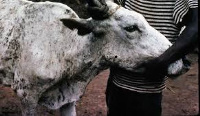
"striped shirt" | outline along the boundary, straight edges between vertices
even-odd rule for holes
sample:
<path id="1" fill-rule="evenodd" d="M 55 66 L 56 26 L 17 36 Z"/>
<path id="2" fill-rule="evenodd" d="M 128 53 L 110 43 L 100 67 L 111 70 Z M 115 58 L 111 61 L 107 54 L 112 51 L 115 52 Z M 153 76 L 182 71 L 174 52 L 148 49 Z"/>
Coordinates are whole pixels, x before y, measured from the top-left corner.
<path id="1" fill-rule="evenodd" d="M 178 38 L 181 28 L 180 24 L 181 24 L 183 18 L 190 8 L 197 8 L 198 6 L 198 1 L 196 0 L 113 0 L 117 3 L 121 5 L 130 10 L 132 10 L 142 14 L 150 25 L 156 29 L 160 32 L 168 39 L 172 42 L 173 42 Z M 110 77 L 114 84 L 122 88 L 127 89 L 133 91 L 149 93 L 156 93 L 160 92 L 165 88 L 165 84 L 167 77 L 165 77 L 162 81 L 158 82 L 156 82 L 148 81 L 145 77 L 143 72 L 131 72 L 118 68 L 116 68 L 112 67 L 110 71 Z"/>

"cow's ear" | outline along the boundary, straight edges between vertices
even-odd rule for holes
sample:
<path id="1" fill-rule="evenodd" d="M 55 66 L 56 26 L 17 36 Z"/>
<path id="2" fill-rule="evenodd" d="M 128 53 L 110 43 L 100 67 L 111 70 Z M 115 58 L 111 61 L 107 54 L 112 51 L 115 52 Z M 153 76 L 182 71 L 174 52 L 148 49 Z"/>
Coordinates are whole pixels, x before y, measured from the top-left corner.
<path id="1" fill-rule="evenodd" d="M 74 28 L 78 29 L 78 34 L 80 35 L 84 35 L 92 32 L 92 27 L 90 23 L 89 25 L 89 21 L 85 19 L 75 19 L 72 18 L 68 19 L 60 19 L 63 23 L 64 25 L 70 29 L 76 29 Z"/>

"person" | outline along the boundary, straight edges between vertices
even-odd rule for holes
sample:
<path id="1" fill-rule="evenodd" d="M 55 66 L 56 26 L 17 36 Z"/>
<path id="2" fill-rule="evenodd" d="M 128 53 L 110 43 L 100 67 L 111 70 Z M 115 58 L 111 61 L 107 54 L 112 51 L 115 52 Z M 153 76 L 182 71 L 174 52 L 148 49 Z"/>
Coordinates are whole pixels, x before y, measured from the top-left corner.
<path id="1" fill-rule="evenodd" d="M 173 44 L 173 45 L 166 50 L 163 54 L 158 57 L 145 63 L 141 65 L 146 68 L 145 72 L 135 71 L 128 71 L 119 67 L 110 67 L 110 73 L 109 78 L 107 84 L 106 97 L 106 101 L 108 108 L 107 116 L 160 116 L 162 112 L 162 108 L 161 104 L 162 98 L 162 91 L 165 87 L 166 78 L 167 72 L 167 68 L 170 64 L 179 59 L 182 58 L 197 46 L 198 42 L 198 1 L 196 0 L 137 0 L 114 0 L 114 2 L 130 10 L 133 10 L 142 14 L 150 25 L 156 29 L 168 38 Z M 106 17 L 106 12 L 108 9 L 105 4 L 105 0 L 88 0 L 89 4 L 88 11 L 92 15 L 93 18 L 98 20 L 99 15 L 102 15 Z M 181 28 L 185 26 L 185 29 L 181 32 Z"/>

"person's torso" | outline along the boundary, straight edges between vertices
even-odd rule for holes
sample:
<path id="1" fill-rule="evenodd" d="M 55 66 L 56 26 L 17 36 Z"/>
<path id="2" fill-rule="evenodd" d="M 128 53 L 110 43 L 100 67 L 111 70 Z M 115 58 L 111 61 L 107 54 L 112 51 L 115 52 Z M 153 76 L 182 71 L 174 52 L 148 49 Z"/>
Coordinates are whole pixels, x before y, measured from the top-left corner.
<path id="1" fill-rule="evenodd" d="M 179 34 L 181 28 L 176 26 L 173 16 L 174 9 L 176 0 L 126 0 L 124 6 L 126 8 L 137 12 L 143 15 L 149 24 L 160 32 L 168 39 L 172 42 L 174 42 L 177 38 Z"/>
<path id="2" fill-rule="evenodd" d="M 124 5 L 125 8 L 135 11 L 143 15 L 149 24 L 163 34 L 167 38 L 171 41 L 175 41 L 179 34 L 180 28 L 177 27 L 174 21 L 173 17 L 173 13 L 175 2 L 177 0 L 125 0 Z M 162 91 L 165 87 L 165 82 L 167 78 L 166 76 L 162 81 L 157 82 L 149 81 L 145 76 L 143 72 L 132 72 L 124 70 L 120 68 L 115 67 L 111 67 L 110 72 L 110 78 L 112 78 L 112 82 L 116 85 L 122 88 L 134 91 L 145 93 L 157 93 Z"/>
<path id="3" fill-rule="evenodd" d="M 116 3 L 120 4 L 126 8 L 137 12 L 143 15 L 149 24 L 160 32 L 168 39 L 172 42 L 174 42 L 178 37 L 181 29 L 180 24 L 181 26 L 181 21 L 184 16 L 188 11 L 189 8 L 194 8 L 198 7 L 198 1 L 196 0 L 114 0 L 116 1 Z M 111 67 L 110 72 L 110 77 L 113 83 L 119 87 L 133 91 L 147 93 L 156 93 L 160 92 L 165 88 L 165 84 L 167 77 L 166 77 L 161 81 L 156 81 L 154 82 L 147 79 L 149 77 L 145 77 L 144 72 L 137 72 L 139 71 L 132 72 L 124 70 L 120 68 L 115 67 Z"/>

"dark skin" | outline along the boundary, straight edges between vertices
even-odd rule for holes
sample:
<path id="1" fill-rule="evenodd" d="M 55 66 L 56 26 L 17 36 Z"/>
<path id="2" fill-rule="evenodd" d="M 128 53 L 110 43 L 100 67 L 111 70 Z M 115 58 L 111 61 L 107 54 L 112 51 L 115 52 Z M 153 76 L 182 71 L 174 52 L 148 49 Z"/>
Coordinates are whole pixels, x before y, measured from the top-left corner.
<path id="1" fill-rule="evenodd" d="M 154 80 L 155 79 L 160 79 L 164 76 L 167 75 L 167 69 L 169 65 L 170 64 L 177 60 L 181 59 L 184 56 L 190 52 L 197 46 L 198 42 L 198 9 L 196 8 L 192 8 L 194 9 L 189 9 L 188 13 L 185 16 L 183 20 L 183 25 L 187 26 L 186 27 L 185 29 L 180 35 L 174 44 L 163 53 L 163 54 L 156 58 L 148 62 L 143 64 L 146 68 L 146 73 L 150 79 Z"/>
<path id="2" fill-rule="evenodd" d="M 107 11 L 109 10 L 106 4 L 105 0 L 86 0 L 88 4 L 88 7 L 87 8 L 90 15 L 93 19 L 98 20 L 102 20 L 108 17 Z"/>
<path id="3" fill-rule="evenodd" d="M 163 77 L 167 75 L 167 70 L 169 65 L 177 60 L 181 59 L 183 57 L 191 51 L 197 46 L 198 42 L 198 8 L 191 8 L 184 17 L 182 23 L 178 25 L 186 26 L 186 27 L 179 37 L 177 38 L 176 42 L 161 55 L 158 57 L 142 64 L 139 66 L 144 67 L 146 67 L 146 73 L 145 73 L 148 79 L 154 81 L 163 79 Z M 94 11 L 95 11 L 96 16 L 100 16 L 102 14 L 107 12 L 108 8 L 106 8 L 105 0 L 88 0 L 89 4 L 88 10 L 90 14 L 91 13 Z M 93 18 L 95 19 L 96 17 L 97 19 L 99 18 L 94 16 Z M 99 14 L 97 13 L 100 12 Z M 102 7 L 101 5 L 102 3 Z"/>
<path id="4" fill-rule="evenodd" d="M 183 18 L 183 23 L 186 27 L 185 29 L 178 38 L 175 43 L 160 56 L 158 57 L 161 63 L 168 65 L 169 64 L 179 59 L 190 52 L 192 50 L 197 46 L 198 40 L 198 9 L 196 8 L 192 9 L 191 8 L 187 14 L 186 13 L 184 20 Z"/>

